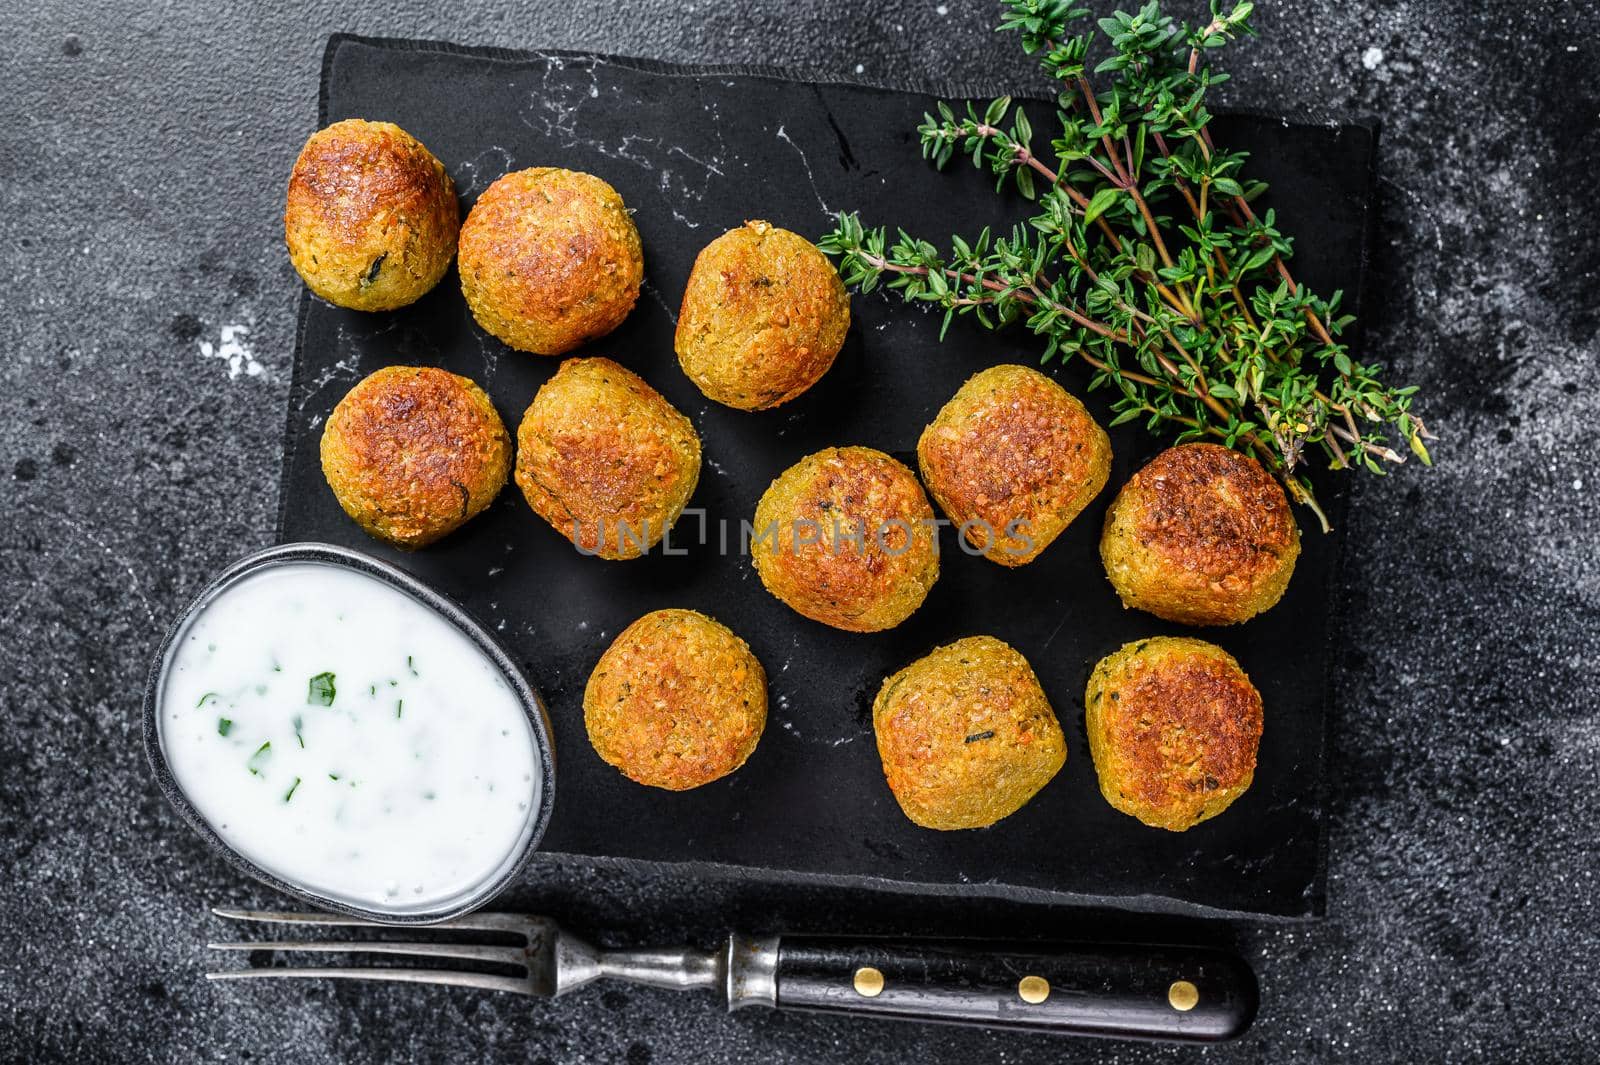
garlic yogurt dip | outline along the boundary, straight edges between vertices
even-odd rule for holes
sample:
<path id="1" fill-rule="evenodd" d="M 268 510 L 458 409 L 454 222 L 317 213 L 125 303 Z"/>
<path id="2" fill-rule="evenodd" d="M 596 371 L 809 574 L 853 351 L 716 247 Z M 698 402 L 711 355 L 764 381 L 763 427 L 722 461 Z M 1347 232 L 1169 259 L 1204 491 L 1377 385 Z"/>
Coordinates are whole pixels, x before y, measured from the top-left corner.
<path id="1" fill-rule="evenodd" d="M 198 814 L 228 846 L 262 870 L 309 893 L 365 910 L 417 915 L 459 907 L 505 875 L 526 850 L 546 786 L 528 713 L 496 662 L 443 615 L 375 576 L 326 562 L 286 561 L 262 566 L 225 585 L 192 616 L 171 647 L 157 711 L 160 748 L 176 784 Z"/>

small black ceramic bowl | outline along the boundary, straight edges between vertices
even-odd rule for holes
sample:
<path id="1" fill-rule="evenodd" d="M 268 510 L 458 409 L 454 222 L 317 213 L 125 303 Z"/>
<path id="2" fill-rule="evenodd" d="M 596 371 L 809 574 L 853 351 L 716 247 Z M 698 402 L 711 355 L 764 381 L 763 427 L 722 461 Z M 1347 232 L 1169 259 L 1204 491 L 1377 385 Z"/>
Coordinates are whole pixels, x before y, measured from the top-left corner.
<path id="1" fill-rule="evenodd" d="M 242 558 L 225 569 L 190 603 L 167 631 L 148 679 L 144 704 L 144 732 L 146 752 L 160 788 L 185 821 L 230 865 L 286 894 L 320 909 L 396 926 L 427 924 L 461 916 L 486 904 L 520 873 L 542 838 L 552 813 L 555 789 L 555 766 L 550 724 L 541 699 L 493 637 L 464 610 L 411 575 L 361 553 L 322 543 L 294 543 L 269 548 Z M 311 563 L 353 570 L 391 586 L 447 620 L 496 665 L 523 708 L 529 722 L 543 782 L 537 806 L 531 810 L 519 851 L 505 864 L 498 875 L 473 894 L 435 910 L 396 913 L 366 908 L 320 895 L 284 881 L 236 852 L 196 810 L 173 777 L 162 745 L 160 711 L 165 680 L 175 647 L 192 620 L 220 593 L 246 577 L 273 566 Z"/>

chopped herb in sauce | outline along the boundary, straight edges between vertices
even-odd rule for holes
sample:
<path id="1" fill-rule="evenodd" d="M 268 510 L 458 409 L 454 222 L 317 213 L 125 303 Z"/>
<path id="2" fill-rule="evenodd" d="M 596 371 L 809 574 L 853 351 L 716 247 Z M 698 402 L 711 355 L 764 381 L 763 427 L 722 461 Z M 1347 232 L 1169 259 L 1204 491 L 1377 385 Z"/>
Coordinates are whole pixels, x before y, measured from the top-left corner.
<path id="1" fill-rule="evenodd" d="M 309 680 L 307 703 L 315 705 L 332 706 L 336 696 L 335 675 L 329 671 L 314 676 Z"/>
<path id="2" fill-rule="evenodd" d="M 305 749 L 305 744 L 302 733 L 303 723 L 303 718 L 297 714 L 292 720 L 295 736 L 301 749 Z"/>
<path id="3" fill-rule="evenodd" d="M 336 773 L 329 773 L 328 775 L 330 780 L 334 781 L 338 781 L 340 779 L 340 775 Z"/>
<path id="4" fill-rule="evenodd" d="M 420 676 L 414 665 L 412 656 L 408 654 L 406 661 L 408 670 L 412 676 Z"/>
<path id="5" fill-rule="evenodd" d="M 231 719 L 222 717 L 218 719 L 217 731 L 220 736 L 226 737 L 231 730 L 233 723 Z"/>
<path id="6" fill-rule="evenodd" d="M 291 800 L 294 794 L 301 782 L 301 778 L 297 776 L 286 793 L 283 801 L 287 803 Z"/>
<path id="7" fill-rule="evenodd" d="M 200 697 L 196 704 L 196 708 L 204 707 L 208 700 L 216 702 L 219 698 L 216 692 L 207 692 Z"/>
<path id="8" fill-rule="evenodd" d="M 258 774 L 271 757 L 271 741 L 266 741 L 253 753 L 247 763 L 247 767 L 252 775 Z"/>
<path id="9" fill-rule="evenodd" d="M 965 738 L 964 742 L 968 744 L 978 741 L 986 740 L 992 738 L 995 734 L 994 730 L 987 730 L 969 735 Z"/>
<path id="10" fill-rule="evenodd" d="M 400 718 L 402 716 L 403 708 L 403 699 L 397 701 L 396 710 L 396 718 Z"/>

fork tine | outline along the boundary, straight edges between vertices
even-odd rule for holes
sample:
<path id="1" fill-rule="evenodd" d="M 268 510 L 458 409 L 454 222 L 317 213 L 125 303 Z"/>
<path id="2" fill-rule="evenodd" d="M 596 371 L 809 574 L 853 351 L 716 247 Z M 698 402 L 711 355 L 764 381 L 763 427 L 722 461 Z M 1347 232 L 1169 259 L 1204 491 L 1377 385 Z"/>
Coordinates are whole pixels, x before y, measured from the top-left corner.
<path id="1" fill-rule="evenodd" d="M 253 910 L 213 907 L 211 912 L 220 917 L 235 920 L 275 923 L 317 924 L 327 926 L 381 928 L 391 928 L 396 926 L 345 916 L 321 913 Z M 476 913 L 464 917 L 417 926 L 430 929 L 460 929 L 486 931 L 526 932 L 529 926 L 541 920 L 520 915 L 503 913 Z"/>
<path id="2" fill-rule="evenodd" d="M 523 948 L 506 946 L 420 942 L 362 941 L 265 940 L 261 941 L 212 942 L 207 944 L 208 949 L 231 951 L 251 951 L 264 950 L 333 953 L 362 953 L 405 955 L 478 961 L 525 966 L 529 960 Z"/>
<path id="3" fill-rule="evenodd" d="M 532 995 L 533 990 L 525 979 L 469 972 L 371 967 L 332 967 L 328 968 L 268 968 L 207 972 L 205 976 L 208 981 L 301 978 L 361 979 L 405 983 L 445 985 Z"/>

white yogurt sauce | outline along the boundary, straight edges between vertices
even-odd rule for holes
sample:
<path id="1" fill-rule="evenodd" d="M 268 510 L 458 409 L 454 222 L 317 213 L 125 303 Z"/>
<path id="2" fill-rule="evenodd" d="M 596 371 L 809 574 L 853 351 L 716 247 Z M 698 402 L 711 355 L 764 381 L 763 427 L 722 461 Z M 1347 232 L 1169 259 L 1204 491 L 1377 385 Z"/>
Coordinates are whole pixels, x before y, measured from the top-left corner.
<path id="1" fill-rule="evenodd" d="M 397 589 L 362 573 L 331 565 L 297 562 L 270 565 L 226 588 L 197 613 L 175 643 L 159 709 L 161 748 L 179 787 L 202 817 L 230 846 L 259 867 L 314 894 L 371 909 L 404 913 L 438 912 L 474 893 L 514 863 L 530 833 L 543 786 L 531 726 L 515 693 L 494 663 L 449 621 Z"/>

